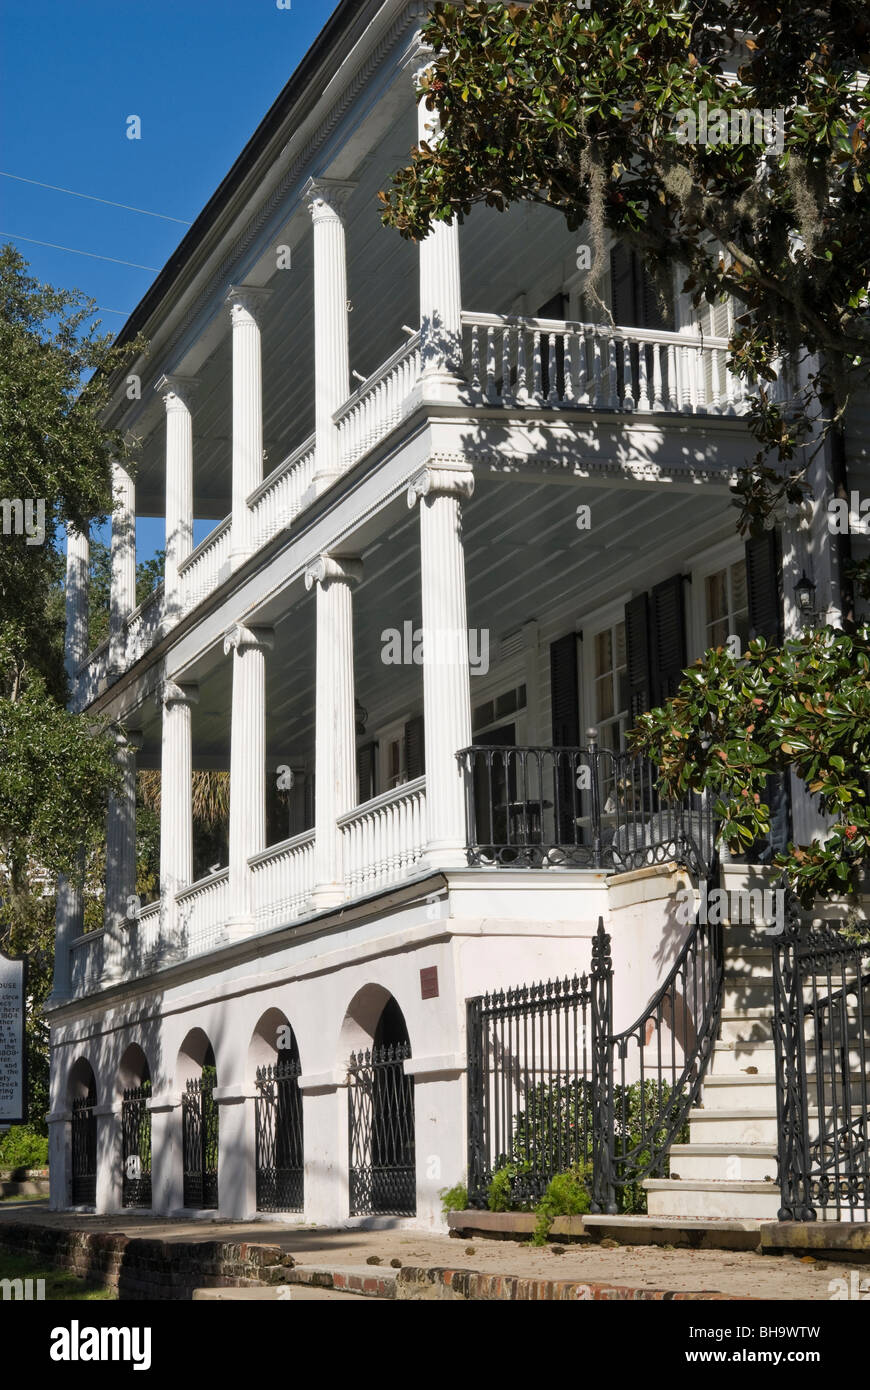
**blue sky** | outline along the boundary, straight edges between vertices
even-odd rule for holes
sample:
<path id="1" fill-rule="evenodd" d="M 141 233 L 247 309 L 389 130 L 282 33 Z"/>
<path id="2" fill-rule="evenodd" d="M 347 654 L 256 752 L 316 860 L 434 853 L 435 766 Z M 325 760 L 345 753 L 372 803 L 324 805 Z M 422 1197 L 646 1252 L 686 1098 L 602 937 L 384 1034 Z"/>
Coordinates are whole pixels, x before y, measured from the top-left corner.
<path id="1" fill-rule="evenodd" d="M 292 9 L 280 9 L 274 0 L 145 0 L 0 0 L 0 171 L 191 222 L 209 199 L 337 4 L 332 0 L 291 0 Z M 0 241 L 13 240 L 39 280 L 85 291 L 98 302 L 105 331 L 118 331 L 157 273 L 33 244 L 24 237 L 160 269 L 186 232 L 186 226 L 0 176 Z M 163 541 L 155 523 L 143 523 L 138 536 L 140 559 Z M 142 139 L 127 139 L 127 117 L 140 116 Z"/>

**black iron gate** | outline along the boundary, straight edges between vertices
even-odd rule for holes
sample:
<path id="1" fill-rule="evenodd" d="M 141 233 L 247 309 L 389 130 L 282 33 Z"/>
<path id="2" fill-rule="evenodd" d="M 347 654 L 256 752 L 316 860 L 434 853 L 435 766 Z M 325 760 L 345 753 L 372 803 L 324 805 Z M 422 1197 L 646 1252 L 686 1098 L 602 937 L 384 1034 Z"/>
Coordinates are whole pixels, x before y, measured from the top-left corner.
<path id="1" fill-rule="evenodd" d="M 350 1215 L 390 1214 L 395 1215 L 416 1215 L 416 1193 L 413 1078 L 405 1075 L 403 1062 L 410 1057 L 410 1046 L 407 1042 L 378 1046 L 359 1054 L 351 1054 L 348 1076 Z"/>
<path id="2" fill-rule="evenodd" d="M 216 1078 L 204 1072 L 202 1077 L 189 1079 L 182 1100 L 183 1192 L 183 1205 L 190 1208 L 216 1208 L 218 1204 L 218 1107 L 213 1095 Z"/>
<path id="3" fill-rule="evenodd" d="M 72 1100 L 71 1133 L 71 1198 L 73 1206 L 96 1205 L 97 1146 L 96 1117 L 94 1108 L 95 1096 L 89 1095 Z"/>
<path id="4" fill-rule="evenodd" d="M 150 1207 L 152 1203 L 151 1168 L 151 1115 L 146 1104 L 151 1095 L 151 1084 L 147 1081 L 140 1086 L 124 1090 L 122 1108 L 122 1207 Z"/>
<path id="5" fill-rule="evenodd" d="M 297 1082 L 302 1069 L 297 1057 L 281 1058 L 276 1064 L 258 1068 L 256 1075 L 255 1127 L 256 1143 L 256 1208 L 261 1211 L 301 1212 L 304 1207 L 302 1095 Z"/>
<path id="6" fill-rule="evenodd" d="M 815 1220 L 819 1212 L 828 1219 L 868 1221 L 870 1209 L 870 943 L 848 942 L 833 924 L 802 925 L 796 903 L 789 896 L 785 931 L 772 942 L 779 1176 L 782 1198 L 780 1220 Z"/>

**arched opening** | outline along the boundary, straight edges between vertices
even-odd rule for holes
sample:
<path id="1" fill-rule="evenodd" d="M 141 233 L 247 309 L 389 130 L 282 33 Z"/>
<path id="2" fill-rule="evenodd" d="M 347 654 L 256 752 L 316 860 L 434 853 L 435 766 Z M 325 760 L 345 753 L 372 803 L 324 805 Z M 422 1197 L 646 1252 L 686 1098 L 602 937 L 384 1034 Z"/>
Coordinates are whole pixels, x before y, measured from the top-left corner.
<path id="1" fill-rule="evenodd" d="M 96 1080 L 92 1065 L 84 1058 L 78 1058 L 71 1068 L 68 1081 L 68 1093 L 71 1115 L 71 1205 L 93 1207 L 96 1202 L 97 1158 L 97 1141 L 95 1108 L 97 1100 Z"/>
<path id="2" fill-rule="evenodd" d="M 177 1073 L 183 1084 L 182 1101 L 183 1205 L 190 1208 L 213 1209 L 218 1207 L 218 1164 L 219 1142 L 218 1109 L 214 1096 L 217 1079 L 215 1055 L 211 1042 L 201 1029 L 195 1028 L 188 1033 L 179 1051 Z"/>
<path id="3" fill-rule="evenodd" d="M 139 1044 L 131 1043 L 123 1055 L 119 1069 L 119 1083 L 122 1095 L 121 1107 L 122 1131 L 122 1206 L 126 1208 L 149 1208 L 152 1204 L 152 1171 L 151 1116 L 148 1104 L 152 1094 L 151 1074 L 146 1055 Z"/>
<path id="4" fill-rule="evenodd" d="M 254 1032 L 249 1050 L 250 1063 L 254 1066 L 256 1091 L 255 1112 L 256 1208 L 260 1211 L 302 1212 L 304 1208 L 303 1100 L 298 1083 L 301 1065 L 295 1033 L 282 1011 L 272 1007 L 261 1018 Z"/>
<path id="5" fill-rule="evenodd" d="M 414 1078 L 405 1074 L 404 1063 L 411 1055 L 410 1039 L 404 1016 L 397 1000 L 380 986 L 368 986 L 351 1002 L 342 1032 L 346 1037 L 350 1027 L 367 1030 L 372 1045 L 351 1053 L 348 1069 L 348 1088 L 350 1215 L 416 1215 L 416 1181 L 414 1131 Z"/>

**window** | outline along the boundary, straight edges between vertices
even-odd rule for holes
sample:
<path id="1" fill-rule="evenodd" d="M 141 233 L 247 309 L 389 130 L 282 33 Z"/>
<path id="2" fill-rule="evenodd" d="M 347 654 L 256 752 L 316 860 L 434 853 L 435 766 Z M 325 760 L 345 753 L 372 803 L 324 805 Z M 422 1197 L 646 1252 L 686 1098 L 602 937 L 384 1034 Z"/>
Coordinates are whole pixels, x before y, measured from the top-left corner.
<path id="1" fill-rule="evenodd" d="M 593 721 L 598 728 L 600 746 L 617 751 L 622 746 L 628 720 L 628 689 L 625 626 L 625 622 L 619 622 L 595 634 L 594 638 L 592 702 Z"/>
<path id="2" fill-rule="evenodd" d="M 749 639 L 749 612 L 745 563 L 741 560 L 709 575 L 705 579 L 704 649 L 725 646 L 729 638 L 736 635 L 740 643 L 740 652 L 744 651 Z"/>

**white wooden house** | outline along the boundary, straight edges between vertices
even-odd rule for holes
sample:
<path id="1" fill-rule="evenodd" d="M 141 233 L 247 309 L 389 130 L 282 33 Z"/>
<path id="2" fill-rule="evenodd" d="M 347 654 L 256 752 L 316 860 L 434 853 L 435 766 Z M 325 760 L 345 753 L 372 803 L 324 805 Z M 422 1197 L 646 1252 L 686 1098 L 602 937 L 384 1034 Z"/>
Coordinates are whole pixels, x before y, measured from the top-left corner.
<path id="1" fill-rule="evenodd" d="M 615 852 L 614 771 L 601 776 L 604 836 L 596 846 L 588 791 L 574 775 L 595 728 L 600 749 L 619 750 L 632 715 L 669 694 L 685 664 L 715 642 L 798 629 L 794 582 L 810 567 L 821 612 L 838 614 L 838 560 L 824 529 L 825 457 L 815 465 L 816 517 L 744 546 L 728 486 L 751 451 L 743 386 L 725 370 L 728 306 L 699 318 L 680 294 L 662 306 L 635 258 L 614 245 L 603 284 L 613 323 L 586 303 L 576 233 L 541 206 L 475 210 L 461 227 L 440 225 L 418 246 L 381 226 L 377 196 L 432 116 L 414 105 L 422 6 L 402 0 L 344 0 L 129 321 L 121 339 L 145 333 L 151 353 L 117 383 L 110 420 L 141 438 L 135 479 L 115 464 L 110 639 L 92 652 L 87 645 L 87 537 L 68 538 L 68 663 L 75 706 L 115 723 L 127 789 L 110 806 L 104 930 L 81 935 L 81 895 L 62 884 L 52 1000 L 51 1205 L 93 1205 L 103 1213 L 149 1197 L 155 1214 L 203 1209 L 238 1218 L 283 1207 L 289 1220 L 441 1222 L 438 1190 L 460 1180 L 465 1168 L 465 999 L 488 990 L 585 969 L 599 915 L 613 935 L 618 1011 L 635 1012 L 673 961 L 683 935 L 668 907 L 682 872 L 667 853 L 631 861 Z M 412 1128 L 397 1141 L 411 1171 L 385 1196 L 371 1176 L 380 1159 L 349 1131 L 350 1053 L 397 1046 L 402 1075 L 413 1080 Z M 262 1198 L 255 1121 L 257 1069 L 291 1058 L 299 1152 L 283 1161 L 299 1178 L 291 1196 Z M 226 861 L 210 874 L 197 862 L 191 816 L 191 769 L 229 769 L 231 800 Z M 135 902 L 135 768 L 162 770 L 160 900 Z M 217 1167 L 197 1190 L 184 1115 L 205 1067 L 217 1073 L 203 1127 L 218 1129 Z M 140 517 L 166 517 L 165 584 L 135 607 L 135 526 Z M 145 1160 L 130 1147 L 122 1093 L 150 1080 L 151 1192 L 139 1192 Z M 83 1165 L 70 1115 L 93 1112 Z M 194 519 L 214 522 L 205 540 L 192 546 Z"/>

